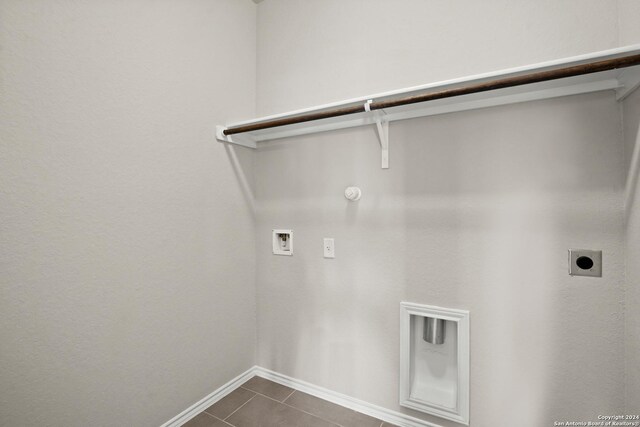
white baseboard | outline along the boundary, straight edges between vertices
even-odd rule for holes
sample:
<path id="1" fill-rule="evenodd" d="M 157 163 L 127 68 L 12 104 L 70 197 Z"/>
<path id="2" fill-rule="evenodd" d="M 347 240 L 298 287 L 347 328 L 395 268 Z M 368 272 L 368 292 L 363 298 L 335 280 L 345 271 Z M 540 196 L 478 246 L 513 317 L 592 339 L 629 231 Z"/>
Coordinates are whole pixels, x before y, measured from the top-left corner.
<path id="1" fill-rule="evenodd" d="M 161 427 L 179 427 L 202 412 L 210 406 L 220 400 L 239 387 L 245 382 L 256 375 L 256 367 L 254 366 L 214 391 L 179 414 L 170 420 L 161 425 Z"/>
<path id="2" fill-rule="evenodd" d="M 265 378 L 280 384 L 348 408 L 365 414 L 400 427 L 442 427 L 442 426 L 395 411 L 391 410 L 356 399 L 346 395 L 342 394 L 296 379 L 287 376 L 261 367 L 255 367 L 255 375 Z"/>
<path id="3" fill-rule="evenodd" d="M 254 366 L 242 374 L 227 383 L 165 423 L 160 427 L 179 427 L 239 387 L 249 379 L 255 375 L 294 389 L 351 409 L 379 419 L 388 423 L 403 427 L 443 427 L 436 424 L 378 406 L 299 380 L 278 373 L 258 366 Z"/>

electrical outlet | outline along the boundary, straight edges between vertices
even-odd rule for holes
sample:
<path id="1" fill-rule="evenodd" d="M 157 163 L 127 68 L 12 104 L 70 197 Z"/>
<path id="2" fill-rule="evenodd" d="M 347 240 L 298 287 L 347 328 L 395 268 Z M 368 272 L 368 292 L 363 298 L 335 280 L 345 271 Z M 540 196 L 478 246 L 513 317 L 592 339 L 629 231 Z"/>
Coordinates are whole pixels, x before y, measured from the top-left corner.
<path id="1" fill-rule="evenodd" d="M 572 276 L 581 276 L 602 277 L 602 251 L 593 250 L 571 249 L 569 251 L 569 274 Z"/>
<path id="2" fill-rule="evenodd" d="M 324 258 L 335 258 L 335 248 L 334 239 L 332 238 L 324 238 Z"/>

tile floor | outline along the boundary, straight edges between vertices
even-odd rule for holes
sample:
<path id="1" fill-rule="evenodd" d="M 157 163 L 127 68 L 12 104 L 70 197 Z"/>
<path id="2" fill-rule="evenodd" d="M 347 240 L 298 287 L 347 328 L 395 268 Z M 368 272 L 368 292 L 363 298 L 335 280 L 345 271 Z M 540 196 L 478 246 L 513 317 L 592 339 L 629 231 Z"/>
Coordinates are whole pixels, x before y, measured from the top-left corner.
<path id="1" fill-rule="evenodd" d="M 396 427 L 369 416 L 292 389 L 259 377 L 253 377 L 237 389 L 185 424 L 184 427 L 336 427 Z"/>

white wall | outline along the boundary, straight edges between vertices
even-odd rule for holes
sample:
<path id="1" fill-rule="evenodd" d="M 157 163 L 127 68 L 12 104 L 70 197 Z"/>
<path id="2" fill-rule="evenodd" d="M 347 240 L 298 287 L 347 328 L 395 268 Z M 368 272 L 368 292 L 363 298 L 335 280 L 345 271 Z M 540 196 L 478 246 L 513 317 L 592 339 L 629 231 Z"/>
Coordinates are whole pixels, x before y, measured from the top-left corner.
<path id="1" fill-rule="evenodd" d="M 638 170 L 640 166 L 640 133 L 639 129 L 640 121 L 640 93 L 636 92 L 623 102 L 623 114 L 626 167 L 630 167 L 635 158 L 634 167 L 628 173 L 626 188 L 625 212 L 626 218 L 625 250 L 626 260 L 625 297 L 625 353 L 626 371 L 625 384 L 627 413 L 637 412 L 640 408 L 640 313 L 637 309 L 640 305 L 640 267 L 637 262 L 640 257 L 640 199 L 638 181 Z M 619 0 L 618 4 L 619 14 L 619 41 L 620 45 L 640 43 L 640 2 L 633 0 Z"/>
<path id="2" fill-rule="evenodd" d="M 234 151 L 212 141 L 213 125 L 253 115 L 255 88 L 255 5 L 247 0 L 133 1 L 1 1 L 0 6 L 0 277 L 0 426 L 157 426 L 254 364 L 255 352 L 254 228 L 251 200 L 238 180 Z M 243 149 L 237 160 L 250 172 L 251 154 Z"/>
<path id="3" fill-rule="evenodd" d="M 392 409 L 398 408 L 398 313 L 401 300 L 472 310 L 471 421 L 474 426 L 503 425 L 506 420 L 533 427 L 552 424 L 554 420 L 587 419 L 624 410 L 623 230 L 622 197 L 624 160 L 620 115 L 612 93 L 601 93 L 407 121 L 391 125 L 391 170 L 381 170 L 378 143 L 373 129 L 351 129 L 274 142 L 258 151 L 255 162 L 257 223 L 259 365 Z M 617 9 L 612 1 L 449 3 L 422 1 L 326 1 L 319 3 L 283 0 L 262 2 L 258 8 L 258 112 L 271 113 L 380 91 L 614 47 L 617 41 Z M 605 266 L 603 279 L 570 278 L 567 273 L 567 248 L 603 249 Z M 270 230 L 275 227 L 295 229 L 294 257 L 275 257 L 270 253 Z M 362 201 L 349 205 L 341 193 L 347 185 L 359 185 L 364 193 Z M 322 259 L 322 237 L 336 238 L 336 260 Z M 455 425 L 424 416 L 443 425 Z"/>
<path id="4" fill-rule="evenodd" d="M 211 143 L 212 125 L 254 116 L 257 53 L 257 110 L 266 114 L 417 84 L 588 52 L 639 41 L 634 0 L 452 2 L 361 0 L 270 0 L 259 4 L 256 51 L 255 5 L 243 0 L 168 2 L 51 2 L 0 0 L 0 286 L 0 384 L 0 425 L 159 425 L 255 362 L 255 276 L 259 277 L 259 364 L 397 410 L 398 302 L 405 300 L 471 309 L 472 317 L 472 425 L 502 425 L 507 418 L 531 426 L 622 411 L 622 198 L 623 166 L 620 118 L 611 94 L 597 94 L 403 122 L 392 126 L 391 170 L 382 172 L 373 129 L 354 129 L 272 143 L 256 154 Z M 606 274 L 603 279 L 570 279 L 566 274 L 567 247 L 603 248 Z M 269 232 L 272 227 L 294 227 L 296 254 L 292 259 L 270 255 Z M 637 317 L 627 316 L 627 372 L 638 366 Z M 637 208 L 632 208 L 627 230 L 627 264 L 636 258 Z M 366 194 L 360 203 L 348 204 L 340 194 L 348 183 L 360 185 Z M 336 237 L 337 259 L 328 261 L 321 258 L 321 237 Z M 627 410 L 638 400 L 638 378 L 628 374 Z M 637 287 L 629 280 L 627 303 L 638 304 Z M 637 96 L 627 101 L 626 114 L 637 118 Z M 257 218 L 253 218 L 253 190 L 257 201 Z"/>
<path id="5" fill-rule="evenodd" d="M 374 131 L 349 130 L 273 143 L 259 152 L 256 163 L 258 223 L 258 324 L 260 365 L 391 409 L 397 409 L 399 301 L 408 301 L 470 310 L 472 315 L 471 409 L 472 426 L 499 425 L 505 419 L 519 419 L 519 425 L 536 427 L 564 419 L 586 419 L 623 410 L 622 226 L 621 195 L 623 161 L 616 104 L 611 94 L 596 94 L 409 121 L 391 127 L 391 170 L 381 170 Z M 603 249 L 606 270 L 602 279 L 570 278 L 567 273 L 566 249 L 573 247 Z M 295 229 L 294 257 L 271 256 L 268 232 L 275 227 Z M 359 184 L 365 194 L 358 204 L 349 204 L 341 194 L 345 186 Z M 322 237 L 336 238 L 336 260 L 322 259 Z"/>
<path id="6" fill-rule="evenodd" d="M 628 158 L 633 166 L 629 171 L 627 186 L 626 213 L 627 217 L 626 228 L 626 243 L 625 248 L 626 258 L 625 319 L 626 373 L 626 395 L 627 413 L 640 410 L 640 314 L 637 308 L 640 307 L 640 266 L 638 262 L 640 258 L 640 187 L 638 183 L 640 168 L 640 92 L 636 92 L 624 101 L 624 129 L 626 152 Z"/>
<path id="7" fill-rule="evenodd" d="M 640 3 L 636 0 L 618 0 L 619 26 L 619 43 L 621 46 L 640 43 Z"/>
<path id="8" fill-rule="evenodd" d="M 373 93 L 580 54 L 615 47 L 618 41 L 616 0 L 493 0 L 489 1 L 383 0 L 267 0 L 258 5 L 258 114 L 275 113 Z"/>

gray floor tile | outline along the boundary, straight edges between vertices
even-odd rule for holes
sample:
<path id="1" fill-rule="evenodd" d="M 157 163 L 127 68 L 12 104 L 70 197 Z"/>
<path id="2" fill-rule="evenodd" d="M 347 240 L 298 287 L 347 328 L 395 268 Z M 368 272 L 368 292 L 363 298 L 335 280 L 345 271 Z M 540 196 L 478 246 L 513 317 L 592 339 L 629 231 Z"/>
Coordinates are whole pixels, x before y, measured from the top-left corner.
<path id="1" fill-rule="evenodd" d="M 255 376 L 242 385 L 242 387 L 264 395 L 272 398 L 281 402 L 289 396 L 293 391 L 293 389 L 289 388 L 268 380 Z"/>
<path id="2" fill-rule="evenodd" d="M 256 394 L 249 390 L 242 388 L 238 388 L 225 397 L 208 408 L 204 411 L 223 420 L 248 401 Z"/>
<path id="3" fill-rule="evenodd" d="M 182 426 L 185 427 L 228 427 L 230 425 L 210 415 L 205 413 L 201 413 Z"/>
<path id="4" fill-rule="evenodd" d="M 396 427 L 398 426 L 394 425 L 388 423 L 384 423 L 383 422 L 382 427 Z"/>
<path id="5" fill-rule="evenodd" d="M 334 424 L 303 412 L 268 398 L 260 395 L 257 395 L 229 417 L 226 421 L 236 427 L 336 427 Z"/>
<path id="6" fill-rule="evenodd" d="M 380 427 L 382 421 L 380 420 L 310 395 L 302 392 L 296 391 L 290 397 L 286 399 L 284 403 L 306 412 L 310 413 L 326 420 L 344 427 Z"/>

